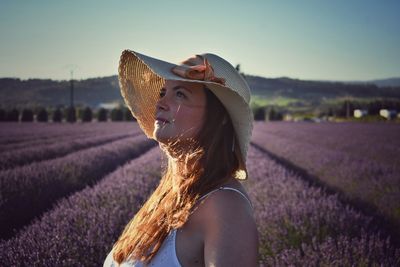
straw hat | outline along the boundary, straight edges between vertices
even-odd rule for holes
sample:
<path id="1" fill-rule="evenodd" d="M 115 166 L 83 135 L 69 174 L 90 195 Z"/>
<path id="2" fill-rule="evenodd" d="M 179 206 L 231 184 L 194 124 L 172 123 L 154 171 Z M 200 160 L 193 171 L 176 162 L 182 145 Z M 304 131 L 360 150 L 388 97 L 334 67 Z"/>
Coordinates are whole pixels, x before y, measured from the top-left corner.
<path id="1" fill-rule="evenodd" d="M 124 50 L 120 58 L 119 67 L 119 82 L 122 95 L 128 107 L 133 115 L 137 120 L 147 137 L 154 139 L 153 135 L 156 109 L 156 104 L 159 99 L 159 93 L 166 80 L 172 80 L 201 83 L 211 90 L 224 106 L 230 115 L 239 145 L 240 151 L 237 148 L 234 152 L 239 154 L 239 159 L 243 160 L 240 164 L 239 169 L 234 176 L 238 179 L 247 179 L 246 156 L 253 126 L 253 115 L 249 104 L 250 100 L 250 90 L 248 84 L 232 65 L 222 58 L 214 54 L 208 54 L 197 55 L 186 60 L 179 65 L 174 64 L 147 56 L 130 50 Z"/>

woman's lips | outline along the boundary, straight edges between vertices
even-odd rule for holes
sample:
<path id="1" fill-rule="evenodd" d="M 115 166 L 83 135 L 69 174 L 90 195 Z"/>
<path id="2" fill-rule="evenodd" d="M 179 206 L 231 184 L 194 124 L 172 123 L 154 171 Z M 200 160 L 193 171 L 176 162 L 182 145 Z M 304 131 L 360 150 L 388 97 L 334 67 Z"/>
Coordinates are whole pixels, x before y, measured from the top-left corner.
<path id="1" fill-rule="evenodd" d="M 163 118 L 158 118 L 160 117 L 156 118 L 156 122 L 157 121 L 164 123 L 169 123 L 169 121 Z"/>

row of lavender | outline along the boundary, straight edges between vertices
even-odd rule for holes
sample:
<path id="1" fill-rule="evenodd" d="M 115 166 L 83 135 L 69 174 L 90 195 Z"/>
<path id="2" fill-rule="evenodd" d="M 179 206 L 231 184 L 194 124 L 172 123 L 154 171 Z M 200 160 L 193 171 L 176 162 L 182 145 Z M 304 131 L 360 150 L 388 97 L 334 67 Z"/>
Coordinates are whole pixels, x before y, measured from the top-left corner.
<path id="1" fill-rule="evenodd" d="M 54 141 L 35 146 L 22 143 L 23 147 L 19 149 L 14 149 L 1 153 L 0 162 L 0 171 L 13 168 L 30 163 L 60 157 L 66 155 L 75 151 L 101 145 L 131 136 L 132 137 L 142 133 L 138 130 L 135 132 L 129 134 L 123 133 L 101 135 L 73 136 L 68 136 L 64 138 L 59 138 L 56 142 Z"/>
<path id="2" fill-rule="evenodd" d="M 69 140 L 85 138 L 96 136 L 96 131 L 92 131 L 86 130 L 88 131 L 76 132 L 77 133 L 71 132 L 66 132 L 62 133 L 46 132 L 41 135 L 39 135 L 12 137 L 13 140 L 9 142 L 0 143 L 0 155 L 14 151 L 24 149 L 28 147 L 31 148 L 42 147 L 46 145 L 52 145 L 59 142 L 65 142 Z M 5 137 L 3 138 L 11 139 L 11 137 Z M 31 132 L 35 132 L 34 128 Z"/>
<path id="3" fill-rule="evenodd" d="M 137 123 L 113 125 L 114 129 L 118 128 L 123 134 L 112 133 L 107 127 L 94 129 L 98 132 L 94 132 L 92 137 L 80 139 L 73 134 L 67 136 L 70 137 L 60 142 L 54 141 L 54 143 L 36 147 L 26 146 L 26 148 L 2 153 L 0 163 L 4 163 L 6 159 L 13 159 L 8 163 L 16 165 L 32 162 L 32 163 L 0 171 L 0 238 L 8 238 L 14 235 L 15 231 L 52 206 L 55 201 L 88 185 L 94 184 L 106 174 L 155 145 L 138 131 Z M 81 129 L 84 134 L 92 129 Z M 129 134 L 122 132 L 129 127 Z M 103 132 L 111 132 L 104 136 Z"/>
<path id="4" fill-rule="evenodd" d="M 316 177 L 329 187 L 342 192 L 345 197 L 354 203 L 358 203 L 372 214 L 376 214 L 388 221 L 389 227 L 394 234 L 400 236 L 399 226 L 400 222 L 400 168 L 400 124 L 379 124 L 345 123 L 341 124 L 331 123 L 314 124 L 310 123 L 293 123 L 278 122 L 274 123 L 256 123 L 252 138 L 252 142 L 277 156 L 306 171 L 311 175 Z"/>
<path id="5" fill-rule="evenodd" d="M 5 123 L 2 123 L 0 129 L 0 145 L 8 145 L 10 144 L 36 140 L 38 142 L 43 141 L 49 138 L 55 138 L 54 140 L 63 136 L 83 133 L 88 134 L 90 133 L 95 134 L 103 132 L 104 133 L 117 133 L 128 132 L 132 130 L 132 127 L 137 127 L 137 123 L 115 122 L 94 123 L 54 124 L 50 123 L 46 124 L 38 123 L 22 123 L 9 122 Z"/>
<path id="6" fill-rule="evenodd" d="M 383 239 L 371 223 L 371 219 L 340 203 L 335 195 L 328 195 L 320 189 L 310 187 L 298 177 L 272 160 L 262 152 L 251 146 L 249 151 L 248 166 L 250 177 L 245 183 L 253 203 L 260 234 L 260 265 L 277 266 L 398 266 L 400 262 L 400 250 L 393 247 L 388 239 Z M 89 187 L 59 202 L 56 207 L 28 226 L 12 239 L 0 243 L 0 262 L 7 266 L 31 265 L 36 266 L 100 266 L 124 227 L 143 203 L 158 183 L 160 172 L 160 153 L 158 148 L 154 148 L 140 157 L 132 161 L 108 175 L 93 187 Z"/>

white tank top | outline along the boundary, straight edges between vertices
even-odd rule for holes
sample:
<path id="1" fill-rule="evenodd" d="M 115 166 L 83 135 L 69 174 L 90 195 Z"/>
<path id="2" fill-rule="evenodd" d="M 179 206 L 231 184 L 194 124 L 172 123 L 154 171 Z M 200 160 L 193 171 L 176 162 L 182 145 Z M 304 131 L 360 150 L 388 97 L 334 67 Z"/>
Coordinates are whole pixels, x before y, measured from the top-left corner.
<path id="1" fill-rule="evenodd" d="M 168 235 L 165 239 L 158 251 L 148 266 L 159 267 L 165 266 L 176 267 L 182 267 L 177 257 L 175 244 L 176 242 L 176 229 L 173 229 Z M 225 189 L 232 190 L 241 194 L 249 203 L 253 207 L 251 202 L 243 193 L 238 190 L 234 188 L 222 186 L 218 188 L 209 192 L 205 195 L 199 198 L 198 202 L 210 194 L 218 190 Z M 114 250 L 111 250 L 104 262 L 103 267 L 117 267 L 118 265 L 113 259 L 112 255 Z M 140 261 L 126 261 L 121 263 L 120 267 L 144 267 L 144 264 Z"/>

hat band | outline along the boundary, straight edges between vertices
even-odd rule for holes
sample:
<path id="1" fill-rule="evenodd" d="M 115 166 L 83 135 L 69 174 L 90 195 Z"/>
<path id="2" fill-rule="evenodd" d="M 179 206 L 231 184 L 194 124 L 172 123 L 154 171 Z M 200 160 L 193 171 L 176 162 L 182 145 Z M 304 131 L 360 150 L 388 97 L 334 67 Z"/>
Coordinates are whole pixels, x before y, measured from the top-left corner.
<path id="1" fill-rule="evenodd" d="M 215 82 L 220 84 L 225 85 L 225 79 L 223 78 L 217 77 L 214 75 L 214 71 L 211 65 L 208 60 L 200 55 L 196 55 L 195 57 L 192 57 L 186 60 L 180 65 L 176 66 L 172 68 L 172 72 L 184 78 L 197 80 L 201 80 Z"/>

